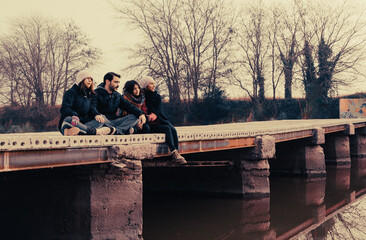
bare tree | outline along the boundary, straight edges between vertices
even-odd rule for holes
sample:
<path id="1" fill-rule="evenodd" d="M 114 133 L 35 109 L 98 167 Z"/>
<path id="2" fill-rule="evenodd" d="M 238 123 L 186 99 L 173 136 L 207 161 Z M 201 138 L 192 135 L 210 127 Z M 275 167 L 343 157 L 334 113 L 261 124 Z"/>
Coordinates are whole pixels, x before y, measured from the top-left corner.
<path id="1" fill-rule="evenodd" d="M 281 77 L 284 71 L 284 68 L 280 66 L 278 59 L 278 55 L 282 52 L 278 49 L 278 35 L 280 34 L 279 23 L 279 14 L 278 9 L 279 8 L 275 7 L 273 8 L 272 9 L 271 16 L 270 20 L 273 22 L 272 26 L 273 27 L 269 29 L 269 40 L 270 48 L 271 74 L 272 96 L 273 101 L 276 101 L 276 91 L 278 86 L 280 82 Z"/>
<path id="2" fill-rule="evenodd" d="M 313 5 L 307 6 L 307 11 L 302 11 L 302 26 L 305 43 L 304 54 L 302 58 L 304 73 L 304 82 L 307 99 L 309 103 L 312 118 L 322 117 L 322 109 L 328 98 L 331 90 L 338 85 L 344 85 L 348 83 L 353 73 L 358 73 L 358 65 L 364 56 L 365 38 L 365 24 L 361 22 L 362 14 L 358 12 L 352 2 L 344 0 L 332 3 L 332 5 L 318 3 Z M 303 6 L 297 5 L 303 8 Z"/>
<path id="3" fill-rule="evenodd" d="M 277 7 L 273 7 L 274 23 L 274 28 L 276 29 L 277 33 L 275 40 L 279 54 L 279 57 L 282 63 L 282 70 L 284 74 L 285 83 L 284 85 L 285 99 L 292 99 L 292 88 L 294 72 L 294 67 L 300 54 L 298 42 L 298 36 L 300 32 L 301 17 L 298 9 L 295 4 L 297 0 L 292 1 L 287 1 L 286 6 L 283 4 Z"/>
<path id="4" fill-rule="evenodd" d="M 193 97 L 194 101 L 197 101 L 198 97 L 198 90 L 202 83 L 202 76 L 204 72 L 204 65 L 209 58 L 207 58 L 207 53 L 213 41 L 209 32 L 212 25 L 212 16 L 215 6 L 210 5 L 210 3 L 206 1 L 188 0 L 188 1 L 183 2 L 182 16 L 183 14 L 183 23 L 180 29 L 176 29 L 179 37 L 179 41 L 178 45 L 182 53 L 183 59 L 187 67 L 187 86 L 192 88 L 194 96 Z"/>
<path id="5" fill-rule="evenodd" d="M 175 30 L 177 26 L 175 15 L 177 15 L 182 5 L 179 1 L 157 1 L 151 0 L 143 1 L 139 0 L 133 1 L 126 2 L 118 2 L 122 5 L 115 5 L 114 8 L 130 21 L 131 24 L 142 30 L 146 39 L 138 48 L 137 52 L 139 55 L 134 54 L 134 56 L 140 56 L 141 61 L 134 65 L 134 67 L 141 67 L 148 70 L 152 75 L 159 79 L 163 79 L 168 89 L 170 101 L 180 105 L 180 86 L 181 74 L 183 67 L 183 63 L 181 54 L 178 50 L 176 40 L 178 37 Z"/>
<path id="6" fill-rule="evenodd" d="M 241 17 L 240 27 L 238 25 L 238 43 L 242 52 L 242 55 L 239 61 L 244 69 L 246 69 L 246 73 L 249 74 L 252 80 L 252 92 L 250 92 L 249 88 L 241 83 L 238 84 L 246 91 L 252 99 L 258 100 L 263 103 L 265 95 L 265 67 L 268 55 L 269 47 L 268 40 L 268 35 L 265 19 L 266 14 L 265 9 L 261 2 L 252 6 L 248 6 L 245 13 Z M 242 81 L 239 77 L 238 81 Z"/>
<path id="7" fill-rule="evenodd" d="M 124 0 L 114 7 L 135 26 L 144 32 L 145 40 L 142 45 L 138 45 L 138 50 L 131 50 L 134 52 L 133 56 L 139 56 L 144 59 L 132 66 L 147 69 L 150 74 L 164 80 L 166 86 L 169 92 L 170 101 L 178 105 L 182 96 L 185 96 L 190 101 L 192 94 L 194 100 L 197 100 L 202 90 L 213 86 L 222 75 L 223 69 L 228 67 L 223 64 L 227 59 L 226 47 L 230 42 L 230 36 L 232 32 L 232 17 L 226 17 L 222 16 L 225 5 L 223 0 L 207 0 L 203 1 L 193 0 L 186 0 L 182 1 L 174 0 L 152 0 L 146 1 L 132 0 L 127 3 Z"/>
<path id="8" fill-rule="evenodd" d="M 212 46 L 212 56 L 210 68 L 209 77 L 207 82 L 208 86 L 208 90 L 209 96 L 215 91 L 217 82 L 219 79 L 224 78 L 228 79 L 231 76 L 233 59 L 233 53 L 232 46 L 234 42 L 234 23 L 236 19 L 236 15 L 234 9 L 225 7 L 228 1 L 218 1 L 214 10 L 212 28 L 211 32 L 213 41 Z"/>
<path id="9" fill-rule="evenodd" d="M 1 58 L 1 71 L 9 83 L 11 96 L 10 102 L 13 103 L 16 101 L 23 106 L 28 106 L 34 103 L 36 106 L 41 107 L 45 105 L 54 105 L 59 96 L 71 83 L 70 79 L 79 71 L 96 61 L 99 54 L 98 50 L 89 46 L 89 41 L 86 37 L 74 23 L 70 21 L 63 25 L 58 21 L 38 16 L 32 16 L 28 17 L 13 19 L 10 33 L 0 38 Z"/>

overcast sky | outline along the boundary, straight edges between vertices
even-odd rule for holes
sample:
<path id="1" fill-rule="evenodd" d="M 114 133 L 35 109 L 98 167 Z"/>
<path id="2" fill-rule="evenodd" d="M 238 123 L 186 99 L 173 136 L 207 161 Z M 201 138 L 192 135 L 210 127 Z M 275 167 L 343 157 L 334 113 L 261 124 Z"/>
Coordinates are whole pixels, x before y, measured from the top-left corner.
<path id="1" fill-rule="evenodd" d="M 122 22 L 107 0 L 0 0 L 0 34 L 7 30 L 8 23 L 11 18 L 18 17 L 23 15 L 28 16 L 34 14 L 40 14 L 46 17 L 53 17 L 58 19 L 71 18 L 76 22 L 92 41 L 92 45 L 102 50 L 103 54 L 100 65 L 93 67 L 95 79 L 97 83 L 101 82 L 103 77 L 106 72 L 113 71 L 121 74 L 123 82 L 134 76 L 127 76 L 120 70 L 128 65 L 127 52 L 122 52 L 122 48 L 126 47 L 136 41 L 136 37 L 128 31 L 128 27 Z M 361 91 L 366 91 L 366 85 L 363 80 L 346 88 L 342 88 L 339 92 L 341 95 Z M 237 91 L 236 94 L 230 94 L 234 97 L 241 97 L 246 95 L 243 91 Z M 271 91 L 268 87 L 267 92 Z M 235 90 L 230 91 L 235 93 Z"/>
<path id="2" fill-rule="evenodd" d="M 126 35 L 126 29 L 123 29 L 123 23 L 117 16 L 115 12 L 106 0 L 0 0 L 0 34 L 7 30 L 9 20 L 14 17 L 27 16 L 34 14 L 40 14 L 46 17 L 53 17 L 59 19 L 72 18 L 81 29 L 92 41 L 92 45 L 102 50 L 103 54 L 101 64 L 94 67 L 95 76 L 96 82 L 101 82 L 105 73 L 111 71 L 121 73 L 121 69 L 127 65 L 127 54 L 122 52 L 121 49 L 131 42 L 131 36 Z"/>

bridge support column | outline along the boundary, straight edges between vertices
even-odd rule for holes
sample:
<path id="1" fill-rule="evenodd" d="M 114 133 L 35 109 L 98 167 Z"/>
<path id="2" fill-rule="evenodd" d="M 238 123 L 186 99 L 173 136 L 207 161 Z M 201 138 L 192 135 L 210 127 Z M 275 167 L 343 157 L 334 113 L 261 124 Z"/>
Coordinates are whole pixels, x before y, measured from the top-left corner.
<path id="1" fill-rule="evenodd" d="M 326 174 L 325 161 L 323 149 L 320 145 L 312 146 L 308 146 L 288 144 L 289 145 L 283 145 L 277 148 L 276 155 L 276 159 L 271 161 L 271 173 L 276 174 L 304 175 L 308 177 L 315 177 L 322 176 Z"/>
<path id="2" fill-rule="evenodd" d="M 244 150 L 237 156 L 234 158 L 238 159 L 237 162 L 236 171 L 240 172 L 241 189 L 243 196 L 250 197 L 265 197 L 270 195 L 269 176 L 269 166 L 268 159 L 275 157 L 275 139 L 270 136 L 262 136 L 256 138 L 255 141 L 256 145 L 254 149 L 248 152 Z"/>
<path id="3" fill-rule="evenodd" d="M 115 166 L 108 164 L 104 164 L 100 165 L 100 169 L 93 169 L 91 173 L 90 192 L 90 233 L 91 239 L 142 239 L 142 172 L 141 161 L 137 160 L 131 160 L 124 164 L 115 164 Z"/>
<path id="4" fill-rule="evenodd" d="M 357 134 L 351 137 L 350 140 L 351 157 L 366 158 L 366 127 L 357 132 Z"/>
<path id="5" fill-rule="evenodd" d="M 352 164 L 355 162 L 366 162 L 366 127 L 365 127 L 361 129 L 358 129 L 356 135 L 350 137 L 350 146 L 351 154 Z"/>
<path id="6" fill-rule="evenodd" d="M 290 142 L 278 143 L 276 149 L 276 159 L 270 160 L 271 170 L 271 174 L 275 175 L 278 174 L 300 175 L 304 175 L 308 177 L 317 177 L 326 175 L 324 151 L 320 144 L 324 144 L 325 140 L 325 130 L 321 128 L 317 128 L 313 130 L 313 137 L 308 141 L 304 140 L 294 141 Z"/>
<path id="7" fill-rule="evenodd" d="M 366 127 L 359 129 L 356 130 L 356 134 L 355 135 L 350 137 L 350 143 L 352 167 L 353 176 L 358 184 L 362 186 L 362 187 L 366 185 L 366 181 L 362 181 L 359 179 L 364 179 L 366 176 Z"/>
<path id="8" fill-rule="evenodd" d="M 345 135 L 337 135 L 331 134 L 333 135 L 326 136 L 326 140 L 324 146 L 325 160 L 327 164 L 334 164 L 339 166 L 350 167 L 351 164 L 350 149 L 349 137 Z"/>
<path id="9" fill-rule="evenodd" d="M 90 208 L 91 216 L 90 231 L 92 239 L 128 239 L 133 240 L 138 239 L 142 239 L 142 226 L 143 222 L 142 207 L 142 171 L 141 160 L 147 158 L 152 158 L 154 149 L 154 146 L 150 144 L 143 145 L 121 146 L 114 146 L 109 149 L 109 159 L 114 162 L 110 165 L 101 165 L 101 169 L 96 169 L 92 171 L 90 189 Z"/>

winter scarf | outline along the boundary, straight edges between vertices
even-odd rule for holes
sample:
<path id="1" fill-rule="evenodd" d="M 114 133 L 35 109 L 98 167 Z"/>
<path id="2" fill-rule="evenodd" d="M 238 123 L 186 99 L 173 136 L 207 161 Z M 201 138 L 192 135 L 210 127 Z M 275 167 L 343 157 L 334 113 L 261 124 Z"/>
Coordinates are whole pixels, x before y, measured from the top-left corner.
<path id="1" fill-rule="evenodd" d="M 141 94 L 141 95 L 136 98 L 134 95 L 126 91 L 123 95 L 124 99 L 125 99 L 131 103 L 136 107 L 140 109 L 142 109 L 142 107 L 145 101 L 145 96 Z M 122 116 L 125 116 L 129 114 L 125 111 L 123 111 Z"/>

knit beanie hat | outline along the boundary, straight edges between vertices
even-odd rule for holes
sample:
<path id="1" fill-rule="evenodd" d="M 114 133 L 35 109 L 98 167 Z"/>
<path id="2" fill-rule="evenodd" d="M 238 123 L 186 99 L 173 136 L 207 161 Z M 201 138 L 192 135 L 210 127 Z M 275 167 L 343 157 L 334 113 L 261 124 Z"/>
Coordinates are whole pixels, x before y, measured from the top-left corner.
<path id="1" fill-rule="evenodd" d="M 149 76 L 146 76 L 142 78 L 139 82 L 140 87 L 142 88 L 146 88 L 149 83 L 155 80 L 153 78 Z"/>
<path id="2" fill-rule="evenodd" d="M 77 76 L 76 74 L 75 84 L 78 84 L 85 79 L 90 77 L 91 79 L 92 77 L 89 71 L 87 70 L 83 70 L 79 72 L 78 72 Z"/>

